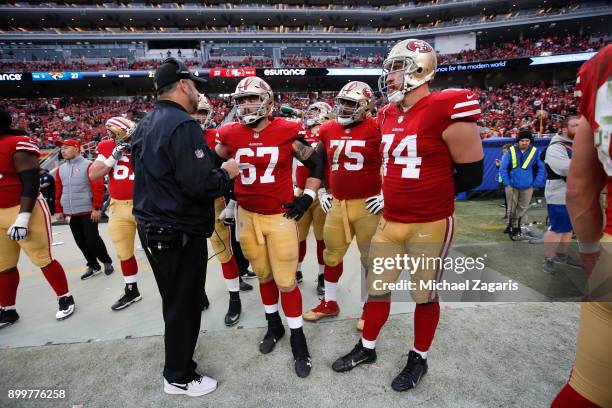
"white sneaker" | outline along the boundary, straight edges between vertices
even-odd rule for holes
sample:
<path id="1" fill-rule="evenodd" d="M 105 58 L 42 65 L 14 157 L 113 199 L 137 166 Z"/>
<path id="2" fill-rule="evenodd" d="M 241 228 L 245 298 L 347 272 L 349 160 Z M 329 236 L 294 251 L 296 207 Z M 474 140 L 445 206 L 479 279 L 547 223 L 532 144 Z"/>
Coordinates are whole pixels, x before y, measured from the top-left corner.
<path id="1" fill-rule="evenodd" d="M 199 376 L 188 384 L 170 383 L 164 378 L 164 392 L 168 394 L 179 395 L 184 394 L 193 397 L 202 396 L 213 392 L 217 387 L 217 381 L 209 377 L 203 376 Z"/>

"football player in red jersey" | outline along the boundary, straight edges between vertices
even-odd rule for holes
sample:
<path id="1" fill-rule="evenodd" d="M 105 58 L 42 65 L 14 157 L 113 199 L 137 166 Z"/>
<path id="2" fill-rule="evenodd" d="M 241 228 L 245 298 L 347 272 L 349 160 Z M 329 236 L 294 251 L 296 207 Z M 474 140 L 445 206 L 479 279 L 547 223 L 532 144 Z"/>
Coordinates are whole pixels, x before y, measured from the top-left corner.
<path id="1" fill-rule="evenodd" d="M 324 228 L 325 294 L 319 305 L 304 314 L 304 320 L 315 321 L 325 317 L 337 316 L 339 312 L 336 296 L 337 285 L 343 270 L 343 258 L 350 244 L 355 236 L 361 256 L 362 269 L 366 270 L 370 243 L 376 229 L 384 203 L 381 193 L 381 169 L 382 161 L 380 153 L 381 135 L 371 111 L 374 105 L 374 95 L 369 85 L 362 82 L 353 81 L 346 84 L 337 95 L 335 105 L 336 120 L 323 124 L 319 130 L 320 144 L 317 148 L 327 159 L 327 166 L 330 170 L 329 183 L 332 197 L 331 208 L 327 214 Z M 327 207 L 328 197 L 321 193 L 323 207 Z"/>
<path id="2" fill-rule="evenodd" d="M 300 121 L 270 117 L 274 102 L 272 90 L 266 82 L 257 77 L 247 77 L 239 82 L 232 97 L 239 122 L 226 124 L 219 129 L 219 143 L 216 147 L 216 154 L 223 159 L 232 157 L 239 163 L 240 175 L 235 182 L 234 191 L 238 205 L 237 236 L 244 253 L 259 278 L 261 295 L 268 323 L 268 329 L 259 347 L 263 355 L 271 352 L 285 331 L 278 312 L 279 290 L 281 303 L 291 331 L 290 341 L 294 358 L 295 370 L 299 377 L 307 377 L 311 370 L 311 360 L 303 330 L 301 294 L 295 280 L 298 258 L 298 236 L 296 220 L 300 219 L 313 202 L 323 176 L 324 164 L 321 158 L 303 138 L 304 131 Z M 311 170 L 302 196 L 294 197 L 292 178 L 292 163 L 294 156 Z"/>
<path id="3" fill-rule="evenodd" d="M 17 265 L 21 248 L 25 251 L 32 263 L 39 267 L 55 292 L 59 299 L 59 309 L 55 315 L 58 320 L 66 319 L 73 314 L 75 307 L 74 299 L 70 294 L 65 273 L 61 265 L 51 257 L 51 216 L 45 200 L 39 193 L 39 149 L 35 142 L 19 130 L 11 129 L 12 116 L 6 111 L 0 111 L 0 229 L 5 232 L 0 233 L 0 328 L 13 324 L 20 318 L 15 307 L 19 276 Z"/>
<path id="4" fill-rule="evenodd" d="M 319 268 L 317 283 L 317 293 L 321 296 L 324 292 L 324 281 L 323 277 L 324 267 L 323 252 L 325 248 L 323 238 L 323 229 L 325 221 L 325 213 L 319 204 L 319 200 L 315 200 L 303 217 L 298 221 L 299 237 L 299 254 L 296 278 L 299 284 L 302 280 L 302 274 L 301 267 L 307 251 L 307 236 L 312 224 L 314 234 L 317 244 L 317 257 Z M 306 132 L 304 139 L 315 148 L 319 141 L 319 129 L 322 124 L 333 118 L 332 106 L 324 102 L 316 102 L 307 107 L 305 112 L 303 122 Z M 309 169 L 302 165 L 299 160 L 294 159 L 295 192 L 296 196 L 301 196 L 305 188 L 306 181 L 310 173 Z"/>
<path id="5" fill-rule="evenodd" d="M 428 83 L 433 79 L 436 68 L 436 53 L 426 41 L 409 39 L 396 44 L 384 62 L 383 74 L 379 80 L 380 91 L 390 103 L 378 113 L 377 119 L 382 135 L 381 151 L 383 158 L 383 191 L 386 203 L 383 214 L 370 246 L 370 260 L 377 261 L 398 256 L 444 258 L 447 254 L 454 231 L 454 195 L 478 186 L 481 182 L 483 170 L 483 152 L 476 121 L 480 114 L 477 94 L 464 90 L 446 90 L 439 92 L 430 92 Z M 416 289 L 409 292 L 416 305 L 414 319 L 414 346 L 409 353 L 407 365 L 391 384 L 395 391 L 404 391 L 415 387 L 427 370 L 427 352 L 432 342 L 439 318 L 438 294 L 426 290 L 421 283 L 441 279 L 442 269 L 436 269 L 442 262 L 423 262 L 421 267 L 410 271 Z M 377 337 L 389 314 L 391 293 L 388 284 L 396 281 L 401 271 L 399 266 L 374 270 L 370 264 L 366 280 L 368 295 L 363 314 L 364 324 L 362 337 L 352 351 L 334 362 L 332 368 L 337 372 L 347 371 L 362 363 L 373 363 L 376 359 L 375 345 Z"/>
<path id="6" fill-rule="evenodd" d="M 587 301 L 581 304 L 581 313 L 576 344 L 576 355 L 569 381 L 552 403 L 552 408 L 612 407 L 612 355 L 609 350 L 612 337 L 612 95 L 612 45 L 608 45 L 582 66 L 578 73 L 576 91 L 580 99 L 579 106 L 580 118 L 573 145 L 573 154 L 568 176 L 567 205 L 579 244 L 579 249 L 585 270 L 589 275 L 587 286 Z M 607 186 L 607 203 L 605 211 L 605 226 L 603 222 L 600 194 Z"/>
<path id="7" fill-rule="evenodd" d="M 134 254 L 134 243 L 136 231 L 136 221 L 132 214 L 133 204 L 133 185 L 134 175 L 129 148 L 129 139 L 136 125 L 129 119 L 122 117 L 113 117 L 107 120 L 105 127 L 110 138 L 99 143 L 96 149 L 97 158 L 89 169 L 90 179 L 97 180 L 109 175 L 109 192 L 110 198 L 108 232 L 116 249 L 125 283 L 124 293 L 110 308 L 116 311 L 121 310 L 142 299 L 137 286 L 137 276 L 138 266 Z"/>
<path id="8" fill-rule="evenodd" d="M 227 206 L 225 197 L 217 197 L 214 202 L 215 214 L 215 229 L 213 234 L 210 239 L 215 255 L 219 261 L 227 288 L 230 295 L 228 310 L 224 318 L 225 325 L 229 327 L 238 323 L 241 315 L 241 306 L 240 291 L 245 283 L 241 282 L 239 275 L 239 269 L 235 258 L 232 252 L 231 240 L 230 236 L 231 232 L 230 219 L 232 219 L 235 205 L 234 200 L 228 200 Z M 211 150 L 214 150 L 218 140 L 218 131 L 212 127 L 212 121 L 213 109 L 206 95 L 200 94 L 197 112 L 195 116 L 199 122 L 204 132 L 204 137 Z M 226 215 L 224 212 L 232 213 L 231 217 Z M 205 303 L 209 303 L 207 299 Z"/>

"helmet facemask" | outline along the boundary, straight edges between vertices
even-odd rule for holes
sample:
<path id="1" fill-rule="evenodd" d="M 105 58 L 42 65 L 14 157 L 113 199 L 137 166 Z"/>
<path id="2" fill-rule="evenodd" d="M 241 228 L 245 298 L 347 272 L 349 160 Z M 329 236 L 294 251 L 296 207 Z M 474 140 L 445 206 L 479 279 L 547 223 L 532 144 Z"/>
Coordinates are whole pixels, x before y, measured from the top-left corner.
<path id="1" fill-rule="evenodd" d="M 320 110 L 316 107 L 313 107 L 308 109 L 305 113 L 304 118 L 304 124 L 306 128 L 311 128 L 317 125 L 321 125 L 321 114 Z"/>
<path id="2" fill-rule="evenodd" d="M 400 103 L 403 99 L 405 94 L 415 89 L 421 85 L 431 80 L 435 71 L 428 75 L 419 79 L 413 74 L 418 74 L 422 72 L 423 68 L 418 65 L 414 59 L 409 56 L 399 56 L 386 59 L 383 64 L 382 74 L 378 81 L 379 92 L 391 103 Z M 390 85 L 388 82 L 389 76 L 393 76 L 396 80 L 400 78 L 400 83 L 395 82 Z"/>
<path id="3" fill-rule="evenodd" d="M 337 122 L 341 125 L 345 126 L 357 122 L 363 121 L 365 118 L 365 107 L 357 100 L 343 96 L 344 97 L 337 97 L 335 101 L 334 112 Z"/>
<path id="4" fill-rule="evenodd" d="M 196 119 L 199 123 L 202 129 L 205 130 L 211 127 L 212 123 L 213 111 L 208 109 L 201 109 L 197 111 L 196 115 Z"/>
<path id="5" fill-rule="evenodd" d="M 250 93 L 248 94 L 240 94 L 234 97 L 233 98 L 233 103 L 236 108 L 236 115 L 240 122 L 246 125 L 252 124 L 269 115 L 270 113 L 268 106 L 272 103 L 270 94 L 263 95 L 254 93 Z M 250 101 L 253 97 L 257 97 L 258 101 L 254 102 Z"/>

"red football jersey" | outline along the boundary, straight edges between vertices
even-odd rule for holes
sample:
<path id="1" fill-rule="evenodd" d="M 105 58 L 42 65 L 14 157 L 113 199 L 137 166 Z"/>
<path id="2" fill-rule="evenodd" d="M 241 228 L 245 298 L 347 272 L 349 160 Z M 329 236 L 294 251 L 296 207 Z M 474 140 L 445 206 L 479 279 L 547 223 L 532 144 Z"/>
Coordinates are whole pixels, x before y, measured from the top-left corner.
<path id="1" fill-rule="evenodd" d="M 129 150 L 125 150 L 122 156 L 117 162 L 109 174 L 109 194 L 111 198 L 118 200 L 133 200 L 134 173 L 131 161 L 131 154 Z M 116 144 L 114 140 L 105 140 L 99 143 L 96 149 L 97 156 L 96 160 L 102 161 L 111 156 Z"/>
<path id="2" fill-rule="evenodd" d="M 295 176 L 296 186 L 302 190 L 305 190 L 306 181 L 310 174 L 310 170 L 306 167 L 298 160 L 294 159 L 295 172 Z M 318 130 L 314 132 L 310 129 L 306 129 L 304 138 L 313 148 L 316 147 L 319 141 L 319 137 Z"/>
<path id="3" fill-rule="evenodd" d="M 281 206 L 293 202 L 292 166 L 293 160 L 293 141 L 305 135 L 302 125 L 299 121 L 283 118 L 271 118 L 271 123 L 261 131 L 257 132 L 250 128 L 237 122 L 226 124 L 219 128 L 219 140 L 226 148 L 228 152 L 239 164 L 240 176 L 236 178 L 234 192 L 239 205 L 249 211 L 267 215 L 284 213 L 288 211 Z"/>
<path id="4" fill-rule="evenodd" d="M 13 159 L 13 155 L 17 152 L 21 151 L 33 154 L 39 157 L 40 155 L 39 149 L 35 141 L 26 136 L 0 135 L 0 208 L 9 208 L 20 204 L 20 199 L 23 188 L 22 183 L 15 169 Z"/>
<path id="5" fill-rule="evenodd" d="M 218 133 L 217 129 L 206 129 L 204 132 L 204 137 L 206 142 L 208 146 L 211 150 L 214 150 L 216 145 L 218 142 Z"/>
<path id="6" fill-rule="evenodd" d="M 371 117 L 351 127 L 345 127 L 334 121 L 328 121 L 319 128 L 319 136 L 326 150 L 327 156 L 327 166 L 330 170 L 329 185 L 332 194 L 335 198 L 343 200 L 350 199 L 362 199 L 381 193 L 381 170 L 382 160 L 379 152 L 381 140 L 381 134 L 377 126 L 375 118 Z"/>
<path id="7" fill-rule="evenodd" d="M 383 180 L 383 191 L 385 198 L 384 218 L 390 221 L 406 223 L 418 223 L 435 221 L 451 216 L 454 212 L 454 202 L 453 163 L 448 149 L 441 135 L 451 123 L 466 121 L 475 122 L 481 114 L 477 95 L 471 91 L 455 89 L 449 89 L 439 92 L 434 92 L 420 100 L 406 111 L 395 104 L 388 105 L 379 112 L 377 119 L 382 135 L 381 151 L 384 163 Z"/>
<path id="8" fill-rule="evenodd" d="M 606 209 L 606 225 L 603 232 L 612 235 L 612 131 L 611 121 L 612 107 L 610 100 L 609 90 L 612 86 L 612 45 L 608 45 L 590 60 L 584 63 L 578 73 L 577 82 L 577 91 L 580 98 L 579 111 L 588 121 L 593 131 L 595 144 L 599 158 L 607 175 L 608 203 Z"/>

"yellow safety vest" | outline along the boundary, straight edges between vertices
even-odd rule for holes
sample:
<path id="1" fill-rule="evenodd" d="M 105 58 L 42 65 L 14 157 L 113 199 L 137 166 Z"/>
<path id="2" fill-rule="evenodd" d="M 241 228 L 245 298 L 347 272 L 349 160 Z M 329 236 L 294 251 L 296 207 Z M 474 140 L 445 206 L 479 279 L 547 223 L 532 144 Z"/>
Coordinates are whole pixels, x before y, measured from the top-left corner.
<path id="1" fill-rule="evenodd" d="M 527 158 L 520 168 L 525 169 L 527 169 L 530 163 L 535 155 L 537 151 L 537 149 L 533 146 L 531 146 L 531 150 Z M 517 155 L 516 151 L 515 146 L 511 146 L 510 149 L 511 156 L 512 162 L 512 169 L 514 169 L 518 167 Z"/>

